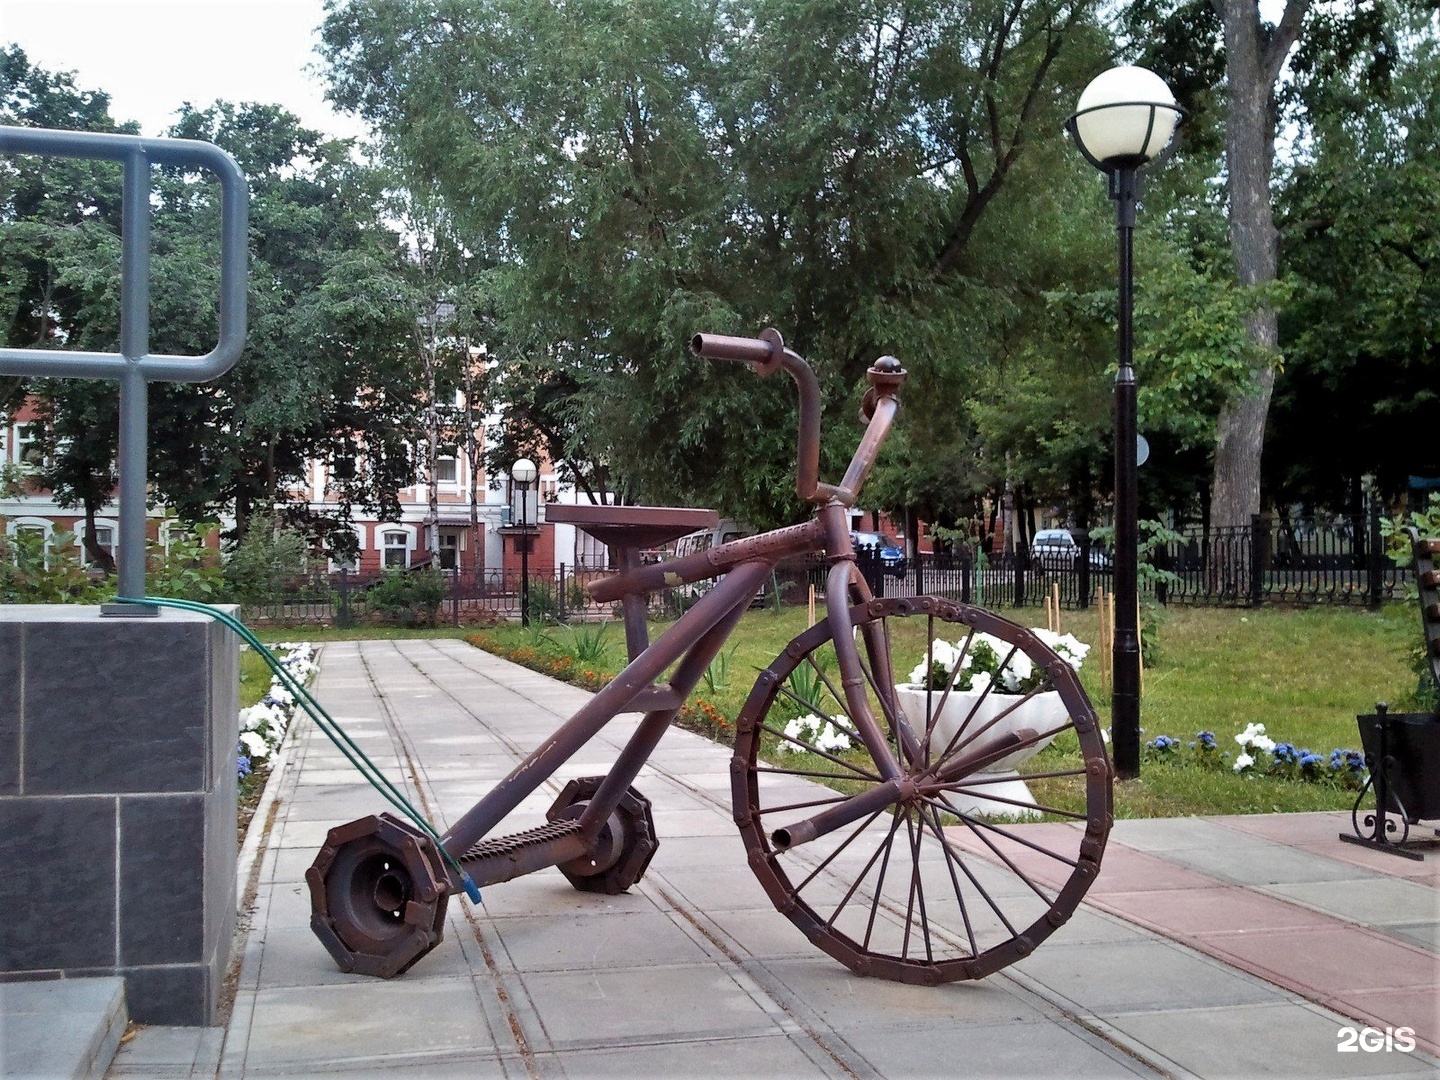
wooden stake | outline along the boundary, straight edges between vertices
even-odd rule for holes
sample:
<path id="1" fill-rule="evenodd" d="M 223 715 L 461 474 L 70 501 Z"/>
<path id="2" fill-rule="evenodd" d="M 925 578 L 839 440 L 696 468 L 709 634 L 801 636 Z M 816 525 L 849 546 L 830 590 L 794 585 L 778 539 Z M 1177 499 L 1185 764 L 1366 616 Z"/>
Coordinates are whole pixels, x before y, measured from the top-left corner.
<path id="1" fill-rule="evenodd" d="M 1137 660 L 1139 671 L 1139 681 L 1138 694 L 1143 697 L 1144 687 L 1143 633 L 1143 625 L 1140 620 L 1140 603 L 1137 595 L 1136 606 L 1136 623 L 1140 646 Z"/>
<path id="2" fill-rule="evenodd" d="M 1107 598 L 1107 606 L 1108 610 L 1107 621 L 1108 630 L 1107 653 L 1110 658 L 1110 672 L 1112 688 L 1113 682 L 1114 670 L 1113 666 L 1115 637 L 1115 596 L 1112 592 Z"/>
<path id="3" fill-rule="evenodd" d="M 1100 655 L 1101 687 L 1104 692 L 1110 692 L 1113 664 L 1113 617 L 1111 605 L 1112 598 L 1108 596 L 1104 588 L 1098 587 L 1099 640 L 1097 645 Z"/>
<path id="4" fill-rule="evenodd" d="M 1058 634 L 1062 632 L 1061 625 L 1061 613 L 1060 590 L 1058 582 L 1053 582 L 1052 587 L 1054 619 L 1052 628 L 1052 631 Z"/>
<path id="5" fill-rule="evenodd" d="M 810 584 L 808 592 L 808 604 L 807 611 L 808 621 L 807 626 L 814 626 L 816 621 L 816 593 L 814 584 Z"/>

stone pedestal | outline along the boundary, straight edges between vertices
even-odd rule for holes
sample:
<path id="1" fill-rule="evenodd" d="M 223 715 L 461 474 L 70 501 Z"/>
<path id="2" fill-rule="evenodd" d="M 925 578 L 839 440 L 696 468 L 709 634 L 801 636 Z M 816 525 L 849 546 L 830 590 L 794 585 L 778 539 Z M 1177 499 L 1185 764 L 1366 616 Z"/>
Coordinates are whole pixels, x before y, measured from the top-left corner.
<path id="1" fill-rule="evenodd" d="M 96 607 L 0 605 L 0 963 L 0 980 L 122 975 L 131 1018 L 141 1023 L 199 1025 L 213 1022 L 229 956 L 236 915 L 236 776 L 238 645 L 230 631 L 204 616 L 165 609 L 158 618 L 102 618 Z"/>

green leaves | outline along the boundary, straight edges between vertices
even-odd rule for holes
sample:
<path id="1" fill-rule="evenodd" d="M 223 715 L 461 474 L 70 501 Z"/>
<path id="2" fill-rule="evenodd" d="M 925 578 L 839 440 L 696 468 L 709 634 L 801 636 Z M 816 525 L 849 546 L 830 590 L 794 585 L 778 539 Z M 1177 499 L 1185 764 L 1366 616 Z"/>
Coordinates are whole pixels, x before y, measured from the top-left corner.
<path id="1" fill-rule="evenodd" d="M 817 365 L 827 402 L 827 463 L 845 459 L 856 438 L 850 419 L 863 370 L 882 352 L 898 354 L 913 371 L 957 363 L 951 326 L 968 324 L 970 246 L 1002 187 L 1019 172 L 1035 133 L 1060 129 L 1062 81 L 1076 79 L 1067 50 L 1093 47 L 1092 0 L 815 4 L 781 0 L 646 0 L 621 6 L 606 1 L 488 0 L 473 2 L 349 0 L 332 6 L 323 37 L 336 96 L 377 124 L 385 156 L 408 183 L 438 194 L 464 247 L 494 267 L 490 344 L 508 404 L 504 444 L 516 448 L 537 440 L 594 490 L 608 486 L 638 500 L 714 505 L 759 525 L 793 517 L 794 392 L 778 380 L 757 383 L 747 372 L 716 371 L 686 355 L 684 344 L 695 331 L 752 334 L 772 324 Z"/>

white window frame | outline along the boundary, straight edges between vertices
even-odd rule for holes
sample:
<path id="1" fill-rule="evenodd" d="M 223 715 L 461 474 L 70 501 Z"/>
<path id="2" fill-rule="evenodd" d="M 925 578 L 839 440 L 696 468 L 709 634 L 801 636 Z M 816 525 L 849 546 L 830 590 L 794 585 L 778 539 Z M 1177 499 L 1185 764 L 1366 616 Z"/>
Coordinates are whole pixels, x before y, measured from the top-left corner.
<path id="1" fill-rule="evenodd" d="M 385 524 L 377 527 L 377 547 L 381 555 L 381 566 L 383 570 L 398 569 L 407 569 L 411 566 L 417 545 L 416 526 L 401 524 Z M 391 550 L 404 550 L 404 565 L 394 566 L 390 563 L 389 557 Z M 402 533 L 405 537 L 404 548 L 390 543 L 391 536 Z"/>
<path id="2" fill-rule="evenodd" d="M 11 456 L 14 463 L 24 469 L 34 470 L 40 466 L 41 462 L 27 462 L 26 456 L 29 449 L 37 444 L 38 440 L 34 432 L 40 425 L 38 421 L 30 421 L 17 422 L 13 425 L 14 435 L 14 442 Z"/>
<path id="3" fill-rule="evenodd" d="M 466 540 L 465 535 L 469 527 L 449 526 L 440 527 L 438 535 L 439 549 L 436 554 L 439 559 L 441 568 L 452 571 L 459 571 L 462 560 L 461 555 L 466 549 Z M 447 551 L 453 552 L 453 560 L 450 566 L 445 566 L 445 555 Z M 447 540 L 454 542 L 447 544 Z"/>
<path id="4" fill-rule="evenodd" d="M 358 541 L 355 558 L 348 562 L 340 562 L 333 558 L 328 559 L 328 573 L 337 574 L 343 571 L 353 575 L 359 572 L 362 558 L 366 548 L 366 530 L 364 525 L 353 525 L 353 530 L 357 537 Z"/>
<path id="5" fill-rule="evenodd" d="M 461 480 L 460 463 L 460 456 L 456 447 L 441 447 L 437 453 L 435 461 L 435 477 L 437 486 L 449 488 L 458 488 Z M 445 475 L 444 466 L 448 466 L 449 476 Z"/>
<path id="6" fill-rule="evenodd" d="M 110 529 L 111 541 L 106 547 L 112 559 L 118 559 L 118 522 L 113 519 L 96 517 L 94 524 L 96 529 Z M 87 527 L 86 523 L 82 520 L 76 523 L 75 533 L 76 537 L 76 545 L 82 565 L 88 568 L 95 564 L 84 544 L 84 537 Z M 161 531 L 162 546 L 168 556 L 168 529 L 162 524 Z"/>
<path id="7" fill-rule="evenodd" d="M 49 568 L 49 559 L 56 530 L 54 523 L 46 518 L 31 516 L 20 516 L 10 520 L 6 528 L 7 535 L 15 537 L 25 532 L 41 532 L 43 539 L 45 567 Z"/>

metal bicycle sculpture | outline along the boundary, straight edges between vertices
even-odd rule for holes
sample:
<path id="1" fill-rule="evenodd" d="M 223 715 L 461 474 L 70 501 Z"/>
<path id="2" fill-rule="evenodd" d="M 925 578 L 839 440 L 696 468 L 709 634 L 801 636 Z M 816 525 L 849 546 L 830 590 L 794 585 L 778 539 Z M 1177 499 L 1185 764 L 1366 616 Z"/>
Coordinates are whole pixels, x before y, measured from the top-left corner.
<path id="1" fill-rule="evenodd" d="M 817 508 L 812 520 L 658 564 L 640 565 L 638 550 L 703 526 L 713 511 L 638 507 L 553 507 L 615 549 L 621 570 L 589 587 L 595 600 L 623 604 L 630 664 L 450 828 L 439 841 L 386 813 L 334 828 L 306 876 L 312 896 L 312 927 L 343 970 L 386 977 L 405 971 L 440 941 L 448 897 L 470 879 L 486 886 L 555 865 L 578 889 L 618 894 L 639 881 L 658 845 L 649 803 L 630 785 L 779 559 L 816 551 L 828 555 L 827 615 L 793 641 L 759 677 L 739 717 L 732 763 L 734 816 L 752 869 L 772 901 L 816 946 L 859 973 L 921 985 L 984 977 L 1027 954 L 1071 916 L 1098 871 L 1111 820 L 1111 768 L 1094 711 L 1070 666 L 1030 631 L 984 610 L 937 597 L 874 599 L 857 569 L 847 516 L 893 421 L 905 372 L 892 356 L 872 365 L 861 415 L 868 427 L 840 484 L 818 480 L 820 391 L 807 363 L 769 329 L 756 339 L 697 334 L 690 346 L 701 357 L 751 363 L 762 376 L 784 369 L 799 388 L 798 494 Z M 540 825 L 519 833 L 491 836 L 501 822 L 615 716 L 642 712 L 644 717 L 606 776 L 571 779 Z M 1027 676 L 1026 692 L 1012 697 L 956 691 L 956 678 L 902 702 L 895 673 L 936 660 L 943 642 L 952 660 L 988 652 L 997 688 L 1008 671 Z M 644 594 L 708 579 L 720 580 L 652 645 L 646 637 Z M 1021 799 L 998 795 L 997 762 L 1051 743 L 1043 768 L 1025 777 L 1042 793 Z M 1050 720 L 1017 728 L 1000 722 L 1042 693 L 1061 703 Z M 1053 819 L 1036 831 L 973 810 L 977 793 L 995 807 Z M 947 702 L 967 701 L 957 726 L 938 723 Z"/>

